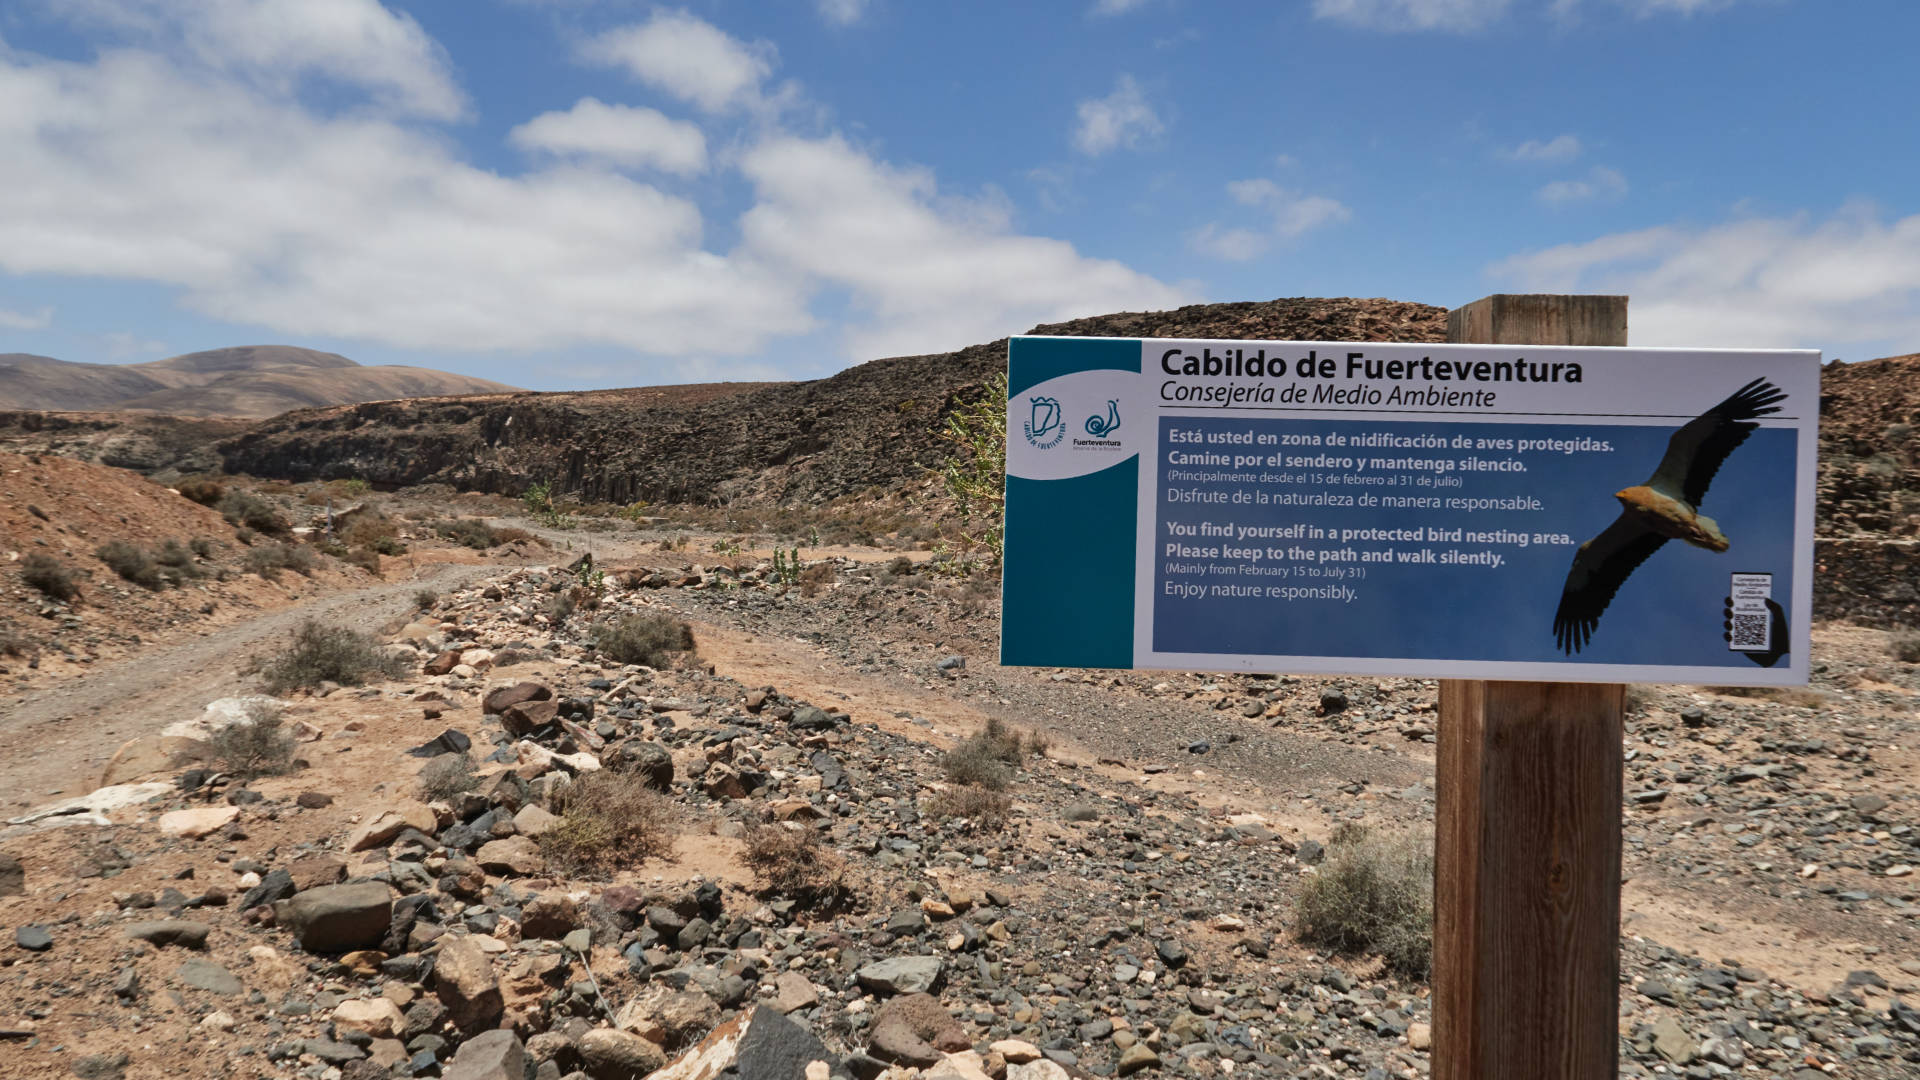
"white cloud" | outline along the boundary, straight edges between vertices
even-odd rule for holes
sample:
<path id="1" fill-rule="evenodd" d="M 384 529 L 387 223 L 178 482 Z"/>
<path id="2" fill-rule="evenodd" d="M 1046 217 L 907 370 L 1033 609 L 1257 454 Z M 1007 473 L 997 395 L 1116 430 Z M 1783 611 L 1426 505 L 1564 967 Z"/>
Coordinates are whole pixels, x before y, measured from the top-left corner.
<path id="1" fill-rule="evenodd" d="M 0 308 L 0 328 L 25 331 L 44 329 L 51 325 L 53 317 L 53 308 L 44 306 L 32 312 L 23 312 Z"/>
<path id="2" fill-rule="evenodd" d="M 844 26 L 858 22 L 864 15 L 871 0 L 817 0 L 817 8 L 822 17 L 833 24 Z"/>
<path id="3" fill-rule="evenodd" d="M 100 335 L 100 339 L 110 361 L 118 362 L 141 358 L 160 359 L 168 354 L 167 345 L 161 341 L 145 338 L 128 331 L 115 331 Z"/>
<path id="4" fill-rule="evenodd" d="M 846 289 L 870 320 L 847 331 L 849 356 L 864 357 L 926 353 L 1022 331 L 1034 324 L 1097 312 L 1174 306 L 1191 300 L 1185 293 L 1114 261 L 1083 256 L 1063 241 L 1010 233 L 994 199 L 982 207 L 967 200 L 942 199 L 929 171 L 894 167 L 876 161 L 837 136 L 813 139 L 784 135 L 768 139 L 746 151 L 740 167 L 754 185 L 758 202 L 741 220 L 745 247 L 771 262 Z"/>
<path id="5" fill-rule="evenodd" d="M 661 10 L 647 22 L 608 31 L 586 42 L 582 53 L 592 61 L 623 67 L 635 78 L 711 113 L 737 106 L 754 106 L 761 102 L 761 84 L 771 75 L 774 57 L 772 45 L 761 43 L 749 46 L 685 11 Z"/>
<path id="6" fill-rule="evenodd" d="M 1102 17 L 1122 15 L 1139 9 L 1145 6 L 1150 0 L 1097 0 L 1089 10 L 1089 14 Z"/>
<path id="7" fill-rule="evenodd" d="M 372 92 L 378 104 L 410 114 L 439 119 L 458 118 L 466 102 L 453 81 L 444 52 L 409 15 L 390 10 L 376 0 L 192 0 L 60 0 L 47 6 L 68 19 L 111 29 L 149 46 L 191 56 L 197 63 L 284 96 L 292 92 L 299 78 L 318 76 Z"/>
<path id="8" fill-rule="evenodd" d="M 1512 257 L 1489 268 L 1494 279 L 1528 291 L 1628 293 L 1631 297 L 1632 340 L 1644 344 L 1742 347 L 1814 347 L 1876 353 L 1905 353 L 1920 348 L 1920 214 L 1889 222 L 1868 206 L 1849 206 L 1823 222 L 1806 216 L 1749 218 L 1704 228 L 1669 226 L 1612 235 Z"/>
<path id="9" fill-rule="evenodd" d="M 1528 140 L 1511 149 L 1502 152 L 1502 156 L 1510 160 L 1521 162 L 1564 163 L 1578 158 L 1583 151 L 1583 144 L 1579 138 L 1571 134 L 1561 134 L 1549 140 Z"/>
<path id="10" fill-rule="evenodd" d="M 1227 182 L 1225 186 L 1230 196 L 1242 205 L 1260 208 L 1270 214 L 1270 223 L 1264 232 L 1210 223 L 1186 234 L 1189 247 L 1199 253 L 1232 261 L 1245 261 L 1262 255 L 1274 241 L 1291 241 L 1314 229 L 1351 220 L 1351 211 L 1339 201 L 1326 196 L 1310 195 L 1285 188 L 1266 177 Z"/>
<path id="11" fill-rule="evenodd" d="M 1266 234 L 1243 228 L 1221 226 L 1215 223 L 1209 223 L 1187 234 L 1188 246 L 1197 253 L 1229 261 L 1247 261 L 1262 255 L 1270 245 L 1270 239 Z"/>
<path id="12" fill-rule="evenodd" d="M 780 131 L 773 115 L 746 135 L 736 159 L 757 197 L 730 249 L 712 250 L 700 205 L 609 167 L 632 161 L 692 169 L 697 130 L 652 112 L 585 101 L 514 128 L 514 143 L 566 155 L 516 176 L 474 167 L 436 125 L 368 107 L 382 87 L 324 106 L 276 95 L 242 74 L 210 68 L 183 51 L 113 47 L 82 63 L 0 50 L 0 273 L 119 279 L 173 286 L 184 306 L 214 318 L 283 333 L 449 351 L 549 350 L 605 344 L 689 364 L 755 356 L 775 340 L 820 330 L 810 305 L 823 291 L 850 296 L 855 312 L 843 329 L 849 359 L 960 346 L 1048 320 L 1191 301 L 1191 295 L 1114 261 L 1088 257 L 1061 241 L 1015 233 L 1006 197 L 993 190 L 966 199 L 941 195 L 930 172 L 882 163 L 836 136 L 803 140 Z M 675 82 L 698 105 L 759 104 L 771 64 L 705 23 L 672 12 L 654 20 L 685 41 L 720 42 L 709 54 L 753 59 L 742 78 Z"/>
<path id="13" fill-rule="evenodd" d="M 1078 124 L 1072 136 L 1072 144 L 1083 153 L 1095 156 L 1123 147 L 1133 150 L 1144 140 L 1160 134 L 1164 129 L 1163 123 L 1132 76 L 1123 74 L 1118 80 L 1114 91 L 1106 97 L 1081 101 L 1077 107 Z"/>
<path id="14" fill-rule="evenodd" d="M 1537 198 L 1549 206 L 1560 206 L 1583 202 L 1614 201 L 1624 197 L 1628 190 L 1628 183 L 1620 171 L 1604 166 L 1595 166 L 1584 179 L 1554 181 L 1544 186 L 1537 192 Z"/>
<path id="15" fill-rule="evenodd" d="M 683 175 L 699 174 L 707 168 L 706 138 L 696 125 L 671 119 L 651 108 L 609 105 L 590 97 L 582 99 L 566 112 L 547 112 L 511 130 L 509 140 L 521 148 L 557 154 L 599 158 L 627 167 L 652 168 Z"/>
<path id="16" fill-rule="evenodd" d="M 1337 21 L 1360 27 L 1391 31 L 1441 31 L 1464 32 L 1480 29 L 1503 16 L 1512 5 L 1512 0 L 1314 0 L 1313 12 L 1316 17 Z"/>

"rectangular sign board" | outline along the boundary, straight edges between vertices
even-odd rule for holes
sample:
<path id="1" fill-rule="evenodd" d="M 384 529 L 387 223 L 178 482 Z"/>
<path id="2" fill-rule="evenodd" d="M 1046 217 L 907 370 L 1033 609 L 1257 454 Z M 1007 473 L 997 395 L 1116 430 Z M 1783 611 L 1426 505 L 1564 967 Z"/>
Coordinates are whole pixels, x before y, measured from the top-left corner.
<path id="1" fill-rule="evenodd" d="M 1002 663 L 1010 665 L 1319 673 L 1555 681 L 1793 685 L 1807 681 L 1820 354 L 1816 352 L 1521 346 L 1014 337 L 1009 346 Z"/>

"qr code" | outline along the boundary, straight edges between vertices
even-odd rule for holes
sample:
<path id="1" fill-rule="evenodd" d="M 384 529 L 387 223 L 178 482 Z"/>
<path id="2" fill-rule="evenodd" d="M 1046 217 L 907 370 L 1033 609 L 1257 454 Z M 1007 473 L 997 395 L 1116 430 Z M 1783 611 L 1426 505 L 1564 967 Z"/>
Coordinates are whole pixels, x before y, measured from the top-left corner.
<path id="1" fill-rule="evenodd" d="M 1731 644 L 1734 649 L 1764 650 L 1770 647 L 1768 617 L 1763 614 L 1736 613 L 1732 617 L 1732 637 Z"/>

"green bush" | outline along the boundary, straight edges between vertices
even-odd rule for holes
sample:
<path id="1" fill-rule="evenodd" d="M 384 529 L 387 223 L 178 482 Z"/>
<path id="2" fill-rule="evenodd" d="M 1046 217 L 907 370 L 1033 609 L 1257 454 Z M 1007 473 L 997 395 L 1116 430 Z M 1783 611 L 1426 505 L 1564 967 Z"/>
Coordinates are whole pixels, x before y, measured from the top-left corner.
<path id="1" fill-rule="evenodd" d="M 95 555 L 122 579 L 150 590 L 160 590 L 166 586 L 167 578 L 151 553 L 147 549 L 125 541 L 115 540 L 96 548 Z"/>
<path id="2" fill-rule="evenodd" d="M 464 753 L 453 752 L 439 755 L 428 761 L 420 770 L 417 776 L 419 787 L 425 801 L 448 801 L 459 795 L 476 790 L 480 783 L 480 777 L 474 772 L 470 758 Z"/>
<path id="3" fill-rule="evenodd" d="M 294 739 L 284 730 L 282 710 L 278 706 L 256 703 L 248 707 L 248 718 L 227 725 L 214 733 L 209 742 L 209 757 L 222 770 L 245 780 L 263 776 L 283 775 L 293 769 Z"/>
<path id="4" fill-rule="evenodd" d="M 667 668 L 678 653 L 692 653 L 696 647 L 691 628 L 687 623 L 662 612 L 644 612 L 618 619 L 600 622 L 593 627 L 590 635 L 593 648 L 617 663 L 642 665 L 655 668 Z"/>
<path id="5" fill-rule="evenodd" d="M 551 804 L 562 820 L 537 839 L 543 854 L 555 867 L 570 874 L 602 876 L 672 852 L 679 812 L 670 799 L 648 788 L 640 775 L 602 770 L 582 774 L 571 784 L 555 793 Z"/>
<path id="6" fill-rule="evenodd" d="M 22 568 L 22 582 L 51 598 L 63 601 L 71 600 L 79 595 L 79 580 L 75 571 L 50 555 L 40 552 L 34 552 L 25 557 Z"/>
<path id="7" fill-rule="evenodd" d="M 377 679 L 396 679 L 406 674 L 411 667 L 403 658 L 382 653 L 371 636 L 346 627 L 330 627 L 308 619 L 295 633 L 287 650 L 270 660 L 262 670 L 262 682 L 269 693 L 278 694 L 298 689 L 314 689 L 325 681 L 347 686 L 358 686 Z"/>
<path id="8" fill-rule="evenodd" d="M 1336 832 L 1330 840 L 1324 862 L 1304 882 L 1296 906 L 1296 934 L 1304 944 L 1342 954 L 1379 954 L 1388 970 L 1409 979 L 1424 980 L 1430 976 L 1433 926 L 1433 854 L 1429 841 L 1412 835 L 1385 835 L 1350 826 Z"/>
<path id="9" fill-rule="evenodd" d="M 230 489 L 220 500 L 217 507 L 229 523 L 261 533 L 276 535 L 286 532 L 291 527 L 270 502 L 252 493 Z"/>
<path id="10" fill-rule="evenodd" d="M 219 549 L 219 545 L 207 537 L 196 537 L 189 541 L 189 547 L 193 554 L 204 559 L 212 559 Z"/>

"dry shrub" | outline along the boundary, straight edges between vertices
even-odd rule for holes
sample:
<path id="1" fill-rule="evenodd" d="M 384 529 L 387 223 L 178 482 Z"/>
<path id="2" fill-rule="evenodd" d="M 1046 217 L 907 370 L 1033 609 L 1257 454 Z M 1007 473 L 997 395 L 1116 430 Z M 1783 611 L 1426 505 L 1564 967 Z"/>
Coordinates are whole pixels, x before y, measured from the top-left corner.
<path id="1" fill-rule="evenodd" d="M 271 503 L 255 494 L 231 489 L 219 501 L 217 508 L 229 523 L 256 532 L 276 535 L 287 532 L 290 526 Z"/>
<path id="2" fill-rule="evenodd" d="M 850 892 L 844 859 L 823 844 L 815 830 L 791 823 L 777 823 L 754 827 L 747 832 L 744 859 L 762 893 L 784 896 L 806 907 L 833 907 L 844 901 Z"/>
<path id="3" fill-rule="evenodd" d="M 325 681 L 345 686 L 359 686 L 376 679 L 397 679 L 412 668 L 403 658 L 382 652 L 371 636 L 346 627 L 330 627 L 308 619 L 296 632 L 287 650 L 267 662 L 262 671 L 263 683 L 270 693 L 278 694 L 297 689 L 313 689 Z"/>
<path id="4" fill-rule="evenodd" d="M 252 547 L 243 561 L 245 568 L 268 580 L 276 580 L 280 570 L 291 569 L 305 576 L 311 576 L 315 568 L 315 556 L 311 549 L 295 543 L 280 542 Z"/>
<path id="5" fill-rule="evenodd" d="M 213 507 L 218 505 L 225 496 L 226 490 L 223 484 L 210 476 L 183 478 L 176 486 L 176 490 L 184 497 L 203 506 Z"/>
<path id="6" fill-rule="evenodd" d="M 397 539 L 398 533 L 397 526 L 385 514 L 375 511 L 364 511 L 355 515 L 340 532 L 340 538 L 349 545 L 373 547 L 381 541 Z"/>
<path id="7" fill-rule="evenodd" d="M 678 653 L 692 653 L 695 649 L 694 638 L 689 624 L 666 613 L 654 611 L 596 623 L 590 633 L 593 648 L 613 661 L 623 664 L 636 664 L 656 668 L 667 668 Z"/>
<path id="8" fill-rule="evenodd" d="M 115 539 L 96 548 L 95 555 L 122 579 L 147 589 L 156 591 L 165 587 L 167 579 L 149 551 L 141 546 Z"/>
<path id="9" fill-rule="evenodd" d="M 470 758 L 464 753 L 453 752 L 439 755 L 428 761 L 417 774 L 417 781 L 424 801 L 445 801 L 479 788 L 480 777 L 474 772 Z"/>
<path id="10" fill-rule="evenodd" d="M 648 788 L 640 776 L 603 770 L 585 773 L 553 796 L 552 807 L 562 820 L 537 839 L 544 855 L 557 868 L 568 874 L 602 876 L 672 852 L 678 813 L 670 799 Z"/>
<path id="11" fill-rule="evenodd" d="M 186 580 L 205 576 L 196 564 L 196 550 L 176 539 L 167 539 L 153 558 L 163 568 L 162 572 L 174 585 Z"/>
<path id="12" fill-rule="evenodd" d="M 563 623 L 574 613 L 578 606 L 571 590 L 551 594 L 544 608 L 544 613 L 555 624 Z"/>
<path id="13" fill-rule="evenodd" d="M 278 776 L 292 771 L 295 742 L 283 726 L 283 713 L 278 706 L 255 702 L 248 707 L 246 718 L 229 724 L 214 733 L 209 741 L 209 757 L 221 770 L 245 780 L 263 776 Z"/>
<path id="14" fill-rule="evenodd" d="M 41 552 L 34 552 L 25 557 L 22 568 L 22 582 L 53 599 L 65 601 L 73 599 L 79 595 L 79 581 L 75 571 L 51 556 Z"/>
<path id="15" fill-rule="evenodd" d="M 1326 857 L 1317 873 L 1306 878 L 1296 903 L 1296 934 L 1304 944 L 1344 954 L 1374 953 L 1380 956 L 1388 970 L 1409 979 L 1424 980 L 1430 976 L 1433 921 L 1433 853 L 1429 840 L 1409 834 L 1388 835 L 1344 824 L 1329 841 Z"/>
<path id="16" fill-rule="evenodd" d="M 435 532 L 439 537 L 476 550 L 484 550 L 497 546 L 503 542 L 499 537 L 499 532 L 482 520 L 471 518 L 457 518 L 457 519 L 435 523 Z"/>
<path id="17" fill-rule="evenodd" d="M 379 554 L 373 548 L 365 546 L 350 548 L 344 560 L 348 563 L 362 568 L 376 576 L 381 576 L 382 572 Z"/>
<path id="18" fill-rule="evenodd" d="M 1904 631 L 1891 635 L 1889 641 L 1889 652 L 1898 660 L 1905 663 L 1920 663 L 1920 632 Z"/>
<path id="19" fill-rule="evenodd" d="M 29 649 L 29 643 L 23 632 L 10 621 L 0 620 L 0 656 L 27 656 Z"/>
<path id="20" fill-rule="evenodd" d="M 990 717 L 984 726 L 945 754 L 942 759 L 943 770 L 949 782 L 997 791 L 1002 790 L 1011 783 L 1013 770 L 1023 759 L 1025 752 L 1022 738 L 1000 720 Z"/>
<path id="21" fill-rule="evenodd" d="M 837 566 L 831 561 L 822 561 L 810 565 L 800 573 L 800 583 L 802 595 L 808 597 L 817 596 L 828 585 L 834 582 L 837 574 Z"/>
<path id="22" fill-rule="evenodd" d="M 428 588 L 423 588 L 416 591 L 413 596 L 413 600 L 417 609 L 421 611 L 429 611 L 438 603 L 439 595 L 435 590 Z"/>
<path id="23" fill-rule="evenodd" d="M 546 542 L 528 530 L 517 527 L 504 527 L 495 530 L 496 542 L 501 545 L 505 545 L 525 541 L 529 541 L 544 546 L 548 546 Z"/>
<path id="24" fill-rule="evenodd" d="M 963 785 L 948 788 L 937 794 L 929 803 L 929 812 L 939 820 L 964 819 L 976 830 L 997 833 L 1004 829 L 1010 817 L 1012 798 L 1006 794 L 981 787 Z"/>

